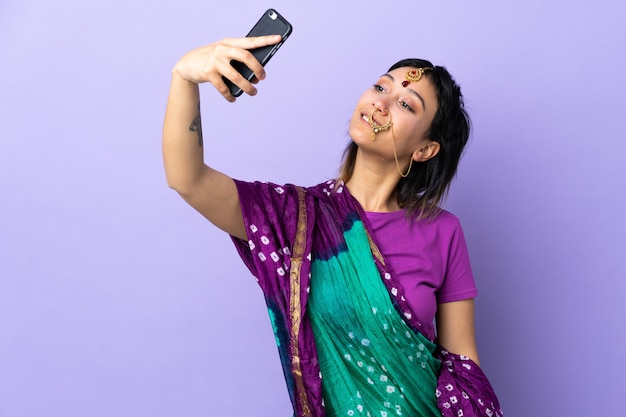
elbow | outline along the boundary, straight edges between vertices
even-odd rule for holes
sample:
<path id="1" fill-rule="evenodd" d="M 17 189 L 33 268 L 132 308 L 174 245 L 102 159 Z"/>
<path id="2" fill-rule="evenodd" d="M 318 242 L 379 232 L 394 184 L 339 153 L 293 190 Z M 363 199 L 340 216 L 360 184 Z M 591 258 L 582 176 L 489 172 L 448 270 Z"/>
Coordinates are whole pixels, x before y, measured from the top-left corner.
<path id="1" fill-rule="evenodd" d="M 175 176 L 171 175 L 166 169 L 165 173 L 166 181 L 167 186 L 171 189 L 178 191 L 178 190 L 180 186 L 179 181 L 176 180 Z"/>
<path id="2" fill-rule="evenodd" d="M 166 182 L 168 187 L 173 190 L 180 194 L 183 198 L 191 193 L 193 188 L 193 181 L 166 174 Z"/>
<path id="3" fill-rule="evenodd" d="M 170 177 L 171 176 L 166 175 L 166 183 L 169 188 L 173 190 L 178 191 L 180 187 L 179 183 Z"/>

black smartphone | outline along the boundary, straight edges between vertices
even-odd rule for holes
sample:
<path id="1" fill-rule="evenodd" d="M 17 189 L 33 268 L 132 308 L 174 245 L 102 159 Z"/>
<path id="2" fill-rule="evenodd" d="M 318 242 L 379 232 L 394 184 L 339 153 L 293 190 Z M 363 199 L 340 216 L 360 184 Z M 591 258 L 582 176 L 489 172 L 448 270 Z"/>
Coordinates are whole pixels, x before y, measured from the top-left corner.
<path id="1" fill-rule="evenodd" d="M 249 50 L 264 67 L 270 59 L 285 41 L 292 32 L 292 25 L 281 15 L 275 9 L 268 9 L 250 31 L 246 37 L 262 36 L 278 34 L 282 36 L 282 40 L 276 44 Z M 254 73 L 244 64 L 236 60 L 232 60 L 231 65 L 245 78 L 250 82 L 254 77 Z M 234 98 L 242 95 L 242 90 L 225 77 L 222 77 Z"/>

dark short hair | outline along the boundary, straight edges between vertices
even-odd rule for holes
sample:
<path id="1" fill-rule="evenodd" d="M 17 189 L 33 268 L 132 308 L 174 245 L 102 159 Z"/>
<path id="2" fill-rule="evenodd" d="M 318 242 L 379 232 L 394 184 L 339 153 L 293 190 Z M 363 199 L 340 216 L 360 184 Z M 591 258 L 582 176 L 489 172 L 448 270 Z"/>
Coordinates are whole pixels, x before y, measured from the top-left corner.
<path id="1" fill-rule="evenodd" d="M 412 58 L 400 60 L 390 67 L 388 71 L 403 67 L 422 68 L 429 67 L 433 69 L 425 71 L 423 76 L 431 81 L 435 89 L 438 103 L 438 108 L 427 134 L 428 139 L 440 143 L 439 153 L 434 157 L 424 162 L 414 163 L 411 171 L 406 178 L 401 178 L 396 188 L 400 207 L 407 209 L 410 215 L 417 213 L 420 218 L 434 216 L 440 211 L 439 206 L 445 198 L 455 174 L 464 149 L 468 141 L 471 127 L 470 119 L 464 107 L 463 97 L 459 86 L 445 67 L 437 66 L 426 60 Z M 345 151 L 340 175 L 342 180 L 348 181 L 352 175 L 358 147 L 352 140 Z"/>

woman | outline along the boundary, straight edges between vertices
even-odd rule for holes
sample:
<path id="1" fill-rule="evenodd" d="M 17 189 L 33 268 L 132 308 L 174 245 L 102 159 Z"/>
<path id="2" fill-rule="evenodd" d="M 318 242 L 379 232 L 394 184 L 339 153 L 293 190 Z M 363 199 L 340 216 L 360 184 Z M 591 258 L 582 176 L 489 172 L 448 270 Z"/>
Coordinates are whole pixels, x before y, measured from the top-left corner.
<path id="1" fill-rule="evenodd" d="M 351 143 L 347 148 L 339 179 L 308 188 L 236 181 L 204 164 L 198 83 L 209 82 L 229 101 L 235 101 L 221 78 L 226 77 L 251 96 L 256 94 L 255 86 L 241 77 L 229 64 L 235 58 L 253 70 L 258 81 L 265 78 L 265 71 L 248 50 L 279 42 L 279 35 L 254 38 L 226 39 L 188 53 L 174 67 L 164 126 L 163 149 L 168 185 L 176 190 L 187 202 L 218 227 L 230 234 L 244 262 L 258 279 L 266 299 L 296 416 L 364 415 L 369 416 L 497 416 L 502 414 L 491 386 L 479 367 L 474 331 L 474 306 L 475 288 L 463 235 L 456 217 L 438 208 L 454 175 L 469 134 L 469 120 L 463 108 L 461 91 L 445 69 L 421 60 L 401 60 L 361 96 L 350 122 Z"/>

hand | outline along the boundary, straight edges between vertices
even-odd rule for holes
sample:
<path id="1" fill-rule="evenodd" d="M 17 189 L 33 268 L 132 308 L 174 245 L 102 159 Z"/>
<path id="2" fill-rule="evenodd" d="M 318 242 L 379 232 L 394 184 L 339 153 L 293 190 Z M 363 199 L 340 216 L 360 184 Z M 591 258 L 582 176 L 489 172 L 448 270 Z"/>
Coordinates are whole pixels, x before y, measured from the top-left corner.
<path id="1" fill-rule="evenodd" d="M 268 36 L 239 38 L 228 38 L 191 51 L 182 57 L 174 67 L 173 74 L 183 79 L 197 84 L 207 82 L 211 83 L 224 98 L 231 102 L 236 101 L 221 77 L 224 76 L 248 94 L 252 96 L 256 94 L 257 90 L 252 84 L 264 79 L 266 74 L 263 67 L 249 50 L 278 43 L 281 39 L 281 35 L 272 35 Z M 233 59 L 243 63 L 255 73 L 255 78 L 252 83 L 248 81 L 232 67 L 230 63 Z"/>

